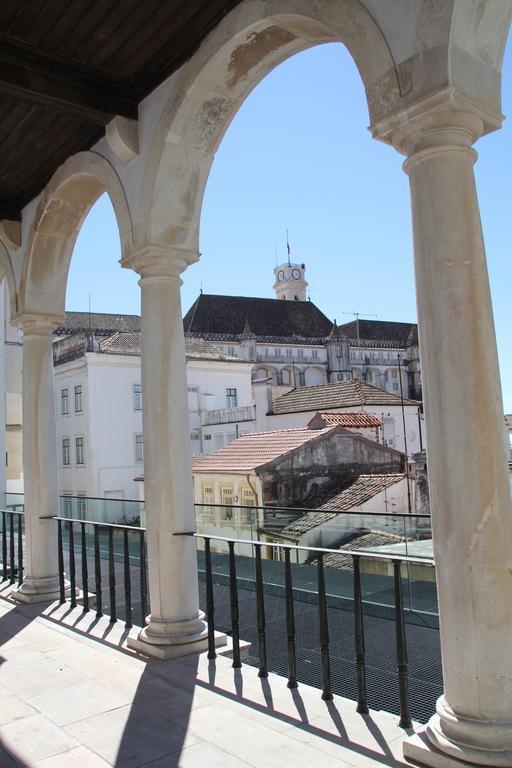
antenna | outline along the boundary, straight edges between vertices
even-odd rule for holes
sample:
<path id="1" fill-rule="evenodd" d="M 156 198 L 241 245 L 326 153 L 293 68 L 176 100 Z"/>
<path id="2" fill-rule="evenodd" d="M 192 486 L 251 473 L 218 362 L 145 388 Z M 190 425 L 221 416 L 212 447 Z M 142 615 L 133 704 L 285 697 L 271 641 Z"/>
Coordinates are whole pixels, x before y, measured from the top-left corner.
<path id="1" fill-rule="evenodd" d="M 286 231 L 287 246 L 288 262 L 288 266 L 290 266 L 291 265 L 290 260 L 291 252 L 289 243 L 288 228 Z"/>
<path id="2" fill-rule="evenodd" d="M 202 296 L 203 292 L 203 283 L 201 280 L 200 285 L 200 293 Z"/>
<path id="3" fill-rule="evenodd" d="M 356 313 L 353 309 L 349 312 L 342 311 L 342 314 L 347 315 L 352 315 L 355 319 L 357 323 L 357 338 L 358 344 L 360 340 L 359 327 L 359 317 L 372 317 L 376 318 L 379 316 L 376 314 L 365 314 L 357 312 Z"/>

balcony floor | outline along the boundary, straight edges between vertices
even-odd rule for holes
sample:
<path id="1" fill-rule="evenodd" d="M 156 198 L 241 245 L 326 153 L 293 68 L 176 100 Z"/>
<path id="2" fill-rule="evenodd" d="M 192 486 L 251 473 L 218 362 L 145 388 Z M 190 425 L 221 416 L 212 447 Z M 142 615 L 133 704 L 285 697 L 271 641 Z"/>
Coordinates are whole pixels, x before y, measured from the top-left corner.
<path id="1" fill-rule="evenodd" d="M 382 712 L 372 712 L 366 717 L 357 714 L 352 700 L 337 697 L 331 702 L 323 702 L 317 689 L 304 685 L 291 692 L 284 678 L 274 675 L 260 681 L 256 669 L 245 665 L 242 670 L 233 670 L 229 659 L 221 658 L 209 663 L 204 653 L 169 662 L 149 662 L 125 649 L 126 633 L 121 622 L 109 625 L 108 616 L 97 620 L 94 613 L 83 614 L 81 608 L 70 610 L 69 606 L 18 606 L 8 599 L 9 589 L 6 585 L 0 593 L 0 768 L 15 766 L 102 768 L 113 766 L 120 768 L 166 768 L 210 765 L 221 768 L 276 768 L 320 765 L 324 768 L 395 766 L 408 765 L 401 756 L 401 744 L 406 734 L 398 726 L 396 717 Z"/>

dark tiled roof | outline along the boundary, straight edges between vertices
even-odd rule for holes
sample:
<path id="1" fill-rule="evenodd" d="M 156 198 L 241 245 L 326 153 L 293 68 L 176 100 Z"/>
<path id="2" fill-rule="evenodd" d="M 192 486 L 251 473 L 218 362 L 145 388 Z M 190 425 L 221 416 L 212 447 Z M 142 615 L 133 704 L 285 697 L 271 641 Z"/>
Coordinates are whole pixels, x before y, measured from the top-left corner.
<path id="1" fill-rule="evenodd" d="M 338 327 L 340 332 L 351 339 L 357 339 L 373 341 L 391 341 L 399 344 L 403 347 L 405 347 L 412 330 L 417 328 L 416 324 L 390 321 L 371 320 L 359 319 L 343 324 Z M 411 339 L 415 338 L 413 333 Z"/>
<path id="2" fill-rule="evenodd" d="M 288 301 L 275 299 L 201 294 L 184 317 L 184 332 L 199 335 L 213 334 L 232 338 L 247 334 L 247 328 L 258 338 L 278 337 L 284 340 L 293 338 L 318 339 L 327 336 L 332 328 L 332 322 L 310 301 Z"/>
<path id="3" fill-rule="evenodd" d="M 346 511 L 354 508 L 366 502 L 387 488 L 404 479 L 404 474 L 362 474 L 347 488 L 332 497 L 320 506 L 320 510 L 327 510 Z"/>
<path id="4" fill-rule="evenodd" d="M 306 443 L 326 435 L 339 427 L 331 427 L 317 430 L 303 429 L 286 429 L 267 432 L 252 433 L 241 436 L 227 445 L 202 459 L 194 468 L 204 472 L 245 473 L 267 464 L 277 458 L 293 451 Z"/>
<path id="5" fill-rule="evenodd" d="M 139 331 L 141 326 L 141 321 L 140 316 L 136 315 L 78 312 L 65 312 L 65 322 L 54 331 L 55 335 L 65 335 L 80 332 L 90 332 L 98 335 L 99 334 L 111 333 L 115 331 Z"/>
<path id="6" fill-rule="evenodd" d="M 356 412 L 332 413 L 328 412 L 326 413 L 318 413 L 309 421 L 308 426 L 331 426 L 338 425 L 347 429 L 368 428 L 382 427 L 382 422 L 378 417 L 373 414 L 364 412 Z"/>
<path id="7" fill-rule="evenodd" d="M 141 355 L 141 335 L 140 331 L 126 331 L 122 332 L 116 332 L 99 342 L 99 352 L 107 354 Z"/>
<path id="8" fill-rule="evenodd" d="M 343 554 L 344 550 L 353 551 L 366 551 L 376 547 L 408 541 L 413 539 L 378 531 L 370 531 L 362 535 L 339 547 L 340 554 L 334 553 L 325 554 L 323 558 L 324 566 L 344 570 L 353 571 L 353 560 L 352 556 Z M 316 559 L 311 561 L 311 564 L 316 564 Z"/>
<path id="9" fill-rule="evenodd" d="M 379 474 L 371 475 L 365 474 L 358 477 L 351 485 L 340 492 L 333 494 L 332 486 L 330 491 L 324 490 L 315 495 L 315 500 L 311 497 L 305 500 L 305 506 L 318 506 L 318 509 L 307 512 L 304 516 L 293 522 L 281 531 L 282 536 L 296 538 L 313 529 L 335 518 L 338 511 L 348 511 L 356 508 L 372 498 L 386 488 L 405 478 L 403 474 L 395 474 L 387 475 Z M 325 500 L 322 504 L 318 504 L 320 493 Z M 332 510 L 332 512 L 324 511 L 325 510 Z"/>
<path id="10" fill-rule="evenodd" d="M 313 386 L 296 388 L 273 401 L 273 413 L 278 414 L 307 411 L 321 411 L 331 409 L 349 407 L 358 407 L 366 405 L 401 405 L 400 397 L 362 381 L 354 379 L 350 381 Z M 404 398 L 404 405 L 419 405 L 418 402 Z"/>

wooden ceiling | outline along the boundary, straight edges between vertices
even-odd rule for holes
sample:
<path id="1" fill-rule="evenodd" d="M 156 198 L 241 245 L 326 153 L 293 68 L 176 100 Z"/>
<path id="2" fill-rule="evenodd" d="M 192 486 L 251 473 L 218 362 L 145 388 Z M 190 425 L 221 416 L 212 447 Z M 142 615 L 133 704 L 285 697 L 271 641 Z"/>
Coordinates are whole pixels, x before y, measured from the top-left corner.
<path id="1" fill-rule="evenodd" d="M 203 39 L 240 0 L 0 0 L 0 219 L 20 219 L 22 207 L 41 191 L 60 164 L 74 153 L 90 148 L 103 134 L 105 125 L 116 115 L 136 118 L 139 102 L 192 55 Z"/>

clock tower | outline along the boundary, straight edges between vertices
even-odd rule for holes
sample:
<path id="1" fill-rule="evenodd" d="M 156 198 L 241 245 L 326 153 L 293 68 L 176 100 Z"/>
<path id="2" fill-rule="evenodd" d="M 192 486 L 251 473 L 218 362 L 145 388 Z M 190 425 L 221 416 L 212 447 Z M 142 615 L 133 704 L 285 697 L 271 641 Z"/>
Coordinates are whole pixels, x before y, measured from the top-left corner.
<path id="1" fill-rule="evenodd" d="M 278 266 L 274 270 L 275 282 L 273 287 L 276 294 L 276 298 L 293 301 L 306 301 L 306 291 L 308 284 L 305 278 L 305 264 L 300 264 L 292 263 L 288 262 Z"/>

